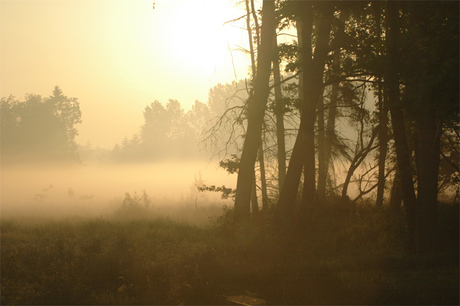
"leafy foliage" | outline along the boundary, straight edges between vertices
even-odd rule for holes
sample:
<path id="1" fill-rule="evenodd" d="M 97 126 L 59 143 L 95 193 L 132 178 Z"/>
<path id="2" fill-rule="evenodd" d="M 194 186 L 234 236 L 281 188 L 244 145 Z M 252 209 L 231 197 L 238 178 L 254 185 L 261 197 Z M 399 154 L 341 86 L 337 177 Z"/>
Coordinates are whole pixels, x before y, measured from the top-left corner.
<path id="1" fill-rule="evenodd" d="M 78 162 L 79 158 L 75 138 L 79 134 L 75 126 L 81 122 L 81 113 L 78 100 L 64 96 L 61 89 L 56 85 L 52 95 L 47 98 L 32 94 L 27 95 L 24 101 L 20 101 L 11 96 L 1 99 L 1 129 L 2 133 L 1 144 L 2 163 L 53 162 Z"/>

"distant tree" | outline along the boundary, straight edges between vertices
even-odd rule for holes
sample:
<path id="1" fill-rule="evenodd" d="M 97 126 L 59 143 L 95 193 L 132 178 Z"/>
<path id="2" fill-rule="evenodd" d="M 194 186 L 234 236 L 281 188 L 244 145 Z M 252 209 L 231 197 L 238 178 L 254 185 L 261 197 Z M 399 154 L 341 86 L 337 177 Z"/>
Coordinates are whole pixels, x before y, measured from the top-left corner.
<path id="1" fill-rule="evenodd" d="M 173 158 L 184 159 L 203 158 L 205 153 L 200 150 L 199 144 L 207 123 L 211 117 L 211 112 L 206 104 L 196 100 L 190 111 L 185 112 L 179 101 L 170 99 L 165 106 L 156 100 L 144 109 L 144 123 L 140 128 L 140 132 L 133 135 L 131 138 L 125 137 L 121 144 L 116 144 L 112 151 L 112 156 L 114 160 L 122 162 L 137 162 L 170 159 Z"/>
<path id="2" fill-rule="evenodd" d="M 24 101 L 19 101 L 11 97 L 1 99 L 1 126 L 2 132 L 1 143 L 2 163 L 19 162 L 79 162 L 78 147 L 74 138 L 79 134 L 75 126 L 81 122 L 81 112 L 77 98 L 69 98 L 63 95 L 62 90 L 56 85 L 52 95 L 47 98 L 43 98 L 39 95 L 29 94 Z"/>
<path id="3" fill-rule="evenodd" d="M 224 158 L 228 155 L 237 154 L 241 149 L 243 141 L 241 135 L 245 133 L 243 124 L 245 117 L 245 104 L 249 95 L 247 85 L 245 80 L 239 80 L 241 81 L 224 84 L 217 84 L 209 90 L 208 99 L 208 105 L 212 118 L 207 124 L 206 132 L 203 141 L 210 150 L 219 158 Z"/>

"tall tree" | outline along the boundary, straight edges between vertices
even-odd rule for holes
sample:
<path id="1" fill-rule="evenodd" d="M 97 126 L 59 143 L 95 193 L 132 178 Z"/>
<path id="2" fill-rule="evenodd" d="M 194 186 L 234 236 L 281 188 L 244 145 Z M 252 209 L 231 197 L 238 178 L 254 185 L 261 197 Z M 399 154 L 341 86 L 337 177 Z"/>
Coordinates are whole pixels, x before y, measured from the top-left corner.
<path id="1" fill-rule="evenodd" d="M 402 195 L 406 214 L 409 233 L 409 247 L 412 251 L 416 251 L 416 199 L 411 167 L 411 160 L 410 151 L 406 134 L 405 122 L 400 100 L 399 77 L 398 67 L 399 67 L 399 43 L 400 38 L 399 33 L 400 31 L 398 19 L 398 3 L 394 1 L 388 1 L 386 14 L 387 20 L 387 54 L 388 62 L 387 75 L 385 79 L 388 87 L 388 99 L 397 157 L 397 162 Z"/>
<path id="2" fill-rule="evenodd" d="M 403 96 L 403 100 L 415 114 L 415 158 L 417 173 L 417 251 L 424 252 L 434 248 L 436 243 L 436 220 L 440 155 L 440 142 L 443 124 L 453 114 L 458 114 L 459 104 L 459 33 L 458 2 L 425 2 L 421 3 L 407 3 L 409 36 L 405 37 L 412 46 L 409 52 L 410 56 L 404 60 L 409 69 L 403 74 L 406 81 L 406 90 Z"/>
<path id="3" fill-rule="evenodd" d="M 314 55 L 312 57 L 312 44 L 313 14 L 311 2 L 303 2 L 300 4 L 301 20 L 301 42 L 300 46 L 301 58 L 301 68 L 303 72 L 303 81 L 301 85 L 303 92 L 303 99 L 301 112 L 301 120 L 298 133 L 291 156 L 285 182 L 281 192 L 278 205 L 281 215 L 287 216 L 293 213 L 294 209 L 294 204 L 298 188 L 303 165 L 305 165 L 304 174 L 304 187 L 302 197 L 301 209 L 305 211 L 307 205 L 314 201 L 316 188 L 315 151 L 315 135 L 314 128 L 315 124 L 317 103 L 323 88 L 323 76 L 325 63 L 329 48 L 329 43 L 330 33 L 334 9 L 334 3 L 325 2 L 318 5 L 320 13 L 320 19 L 318 27 L 316 43 Z"/>
<path id="4" fill-rule="evenodd" d="M 278 183 L 280 192 L 285 180 L 286 172 L 286 152 L 285 139 L 284 116 L 284 112 L 285 104 L 283 100 L 281 85 L 281 81 L 280 64 L 278 52 L 277 47 L 277 36 L 275 30 L 274 37 L 274 46 L 275 50 L 273 58 L 273 70 L 274 82 L 275 104 L 274 110 L 276 118 L 276 132 L 277 146 L 278 168 Z"/>
<path id="5" fill-rule="evenodd" d="M 326 196 L 326 186 L 328 175 L 333 143 L 335 136 L 335 130 L 338 102 L 339 98 L 340 84 L 340 49 L 335 49 L 333 55 L 332 68 L 332 77 L 333 81 L 330 95 L 329 104 L 327 107 L 328 112 L 327 123 L 324 127 L 324 113 L 326 109 L 323 103 L 322 110 L 318 112 L 323 114 L 323 118 L 318 118 L 318 124 L 323 124 L 323 137 L 319 137 L 318 140 L 318 196 L 320 200 L 324 200 Z M 338 32 L 343 32 L 343 23 L 342 26 L 338 28 Z M 321 132 L 320 127 L 318 132 Z"/>
<path id="6" fill-rule="evenodd" d="M 249 217 L 250 211 L 251 188 L 254 175 L 254 166 L 257 156 L 257 152 L 260 147 L 262 130 L 267 100 L 269 93 L 269 80 L 271 69 L 273 35 L 276 24 L 275 17 L 275 10 L 274 1 L 263 0 L 262 18 L 261 41 L 259 51 L 256 77 L 254 81 L 254 94 L 249 97 L 247 115 L 248 123 L 246 136 L 244 142 L 240 163 L 237 182 L 237 190 L 235 200 L 235 219 L 238 220 Z"/>
<path id="7" fill-rule="evenodd" d="M 379 144 L 378 159 L 378 182 L 376 204 L 378 206 L 382 206 L 384 197 L 385 185 L 385 175 L 386 161 L 388 146 L 388 142 L 389 138 L 388 133 L 388 109 L 387 96 L 385 93 L 384 87 L 386 87 L 382 81 L 383 75 L 381 69 L 376 72 L 377 90 L 377 98 L 378 118 L 379 122 L 378 129 L 378 140 Z M 375 35 L 379 40 L 383 38 L 382 31 L 382 2 L 373 2 L 372 5 L 375 18 L 375 25 L 376 31 Z M 378 50 L 377 58 L 382 58 L 382 50 Z"/>

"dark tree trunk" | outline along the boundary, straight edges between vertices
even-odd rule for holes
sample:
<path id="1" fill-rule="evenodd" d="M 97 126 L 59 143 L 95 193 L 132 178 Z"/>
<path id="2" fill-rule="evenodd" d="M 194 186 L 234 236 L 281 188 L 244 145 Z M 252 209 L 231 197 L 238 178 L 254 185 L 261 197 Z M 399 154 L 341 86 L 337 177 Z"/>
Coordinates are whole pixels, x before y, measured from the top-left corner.
<path id="1" fill-rule="evenodd" d="M 339 97 L 339 82 L 337 79 L 332 85 L 330 101 L 328 108 L 328 116 L 327 123 L 325 131 L 324 148 L 324 154 L 319 154 L 319 158 L 318 181 L 318 195 L 321 200 L 324 200 L 326 196 L 326 186 L 329 170 L 329 165 L 332 153 L 332 146 L 333 140 L 335 136 L 335 124 L 337 113 L 337 105 Z M 333 77 L 338 79 L 340 75 L 340 50 L 335 50 L 334 55 L 332 67 L 332 71 Z M 320 161 L 321 156 L 324 160 Z"/>
<path id="2" fill-rule="evenodd" d="M 251 192 L 251 211 L 253 215 L 255 215 L 259 212 L 259 208 L 257 194 L 257 187 L 256 178 L 254 174 L 253 182 L 253 186 Z"/>
<path id="3" fill-rule="evenodd" d="M 267 185 L 265 171 L 265 165 L 264 156 L 263 143 L 262 141 L 259 151 L 259 163 L 261 179 L 261 183 L 262 203 L 262 207 L 265 212 L 268 208 L 268 198 Z"/>
<path id="4" fill-rule="evenodd" d="M 301 206 L 301 211 L 305 212 L 308 204 L 311 204 L 315 197 L 315 161 L 314 128 L 316 117 L 316 109 L 319 97 L 323 86 L 322 81 L 325 62 L 329 47 L 328 45 L 332 20 L 333 5 L 324 5 L 319 27 L 317 41 L 313 60 L 311 54 L 311 36 L 313 17 L 311 9 L 311 3 L 307 1 L 302 3 L 303 9 L 302 32 L 302 36 L 300 48 L 302 53 L 302 60 L 303 82 L 302 87 L 304 100 L 302 110 L 299 131 L 294 146 L 286 177 L 285 183 L 281 192 L 278 205 L 286 216 L 292 215 L 303 164 L 305 166 L 304 187 Z"/>
<path id="5" fill-rule="evenodd" d="M 277 50 L 277 41 L 276 32 L 275 30 L 274 41 L 274 46 L 275 50 L 273 60 L 273 68 L 275 99 L 276 132 L 277 138 L 277 148 L 278 166 L 279 192 L 281 192 L 282 187 L 284 183 L 286 174 L 286 161 L 285 140 L 284 135 L 285 131 L 284 124 L 284 102 L 282 97 L 281 82 L 281 78 L 279 64 L 279 58 Z"/>
<path id="6" fill-rule="evenodd" d="M 294 148 L 292 152 L 284 183 L 281 189 L 278 204 L 276 208 L 277 212 L 277 217 L 281 219 L 288 219 L 293 216 L 295 208 L 295 202 L 297 194 L 304 161 L 303 151 L 298 149 L 303 147 L 305 142 L 305 122 L 301 120 L 298 134 L 295 141 Z M 311 38 L 313 23 L 313 14 L 311 5 L 308 1 L 301 4 L 302 9 L 302 13 L 296 21 L 299 45 L 303 65 L 299 75 L 299 98 L 301 105 L 305 105 L 305 93 L 303 87 L 305 75 L 311 67 L 312 57 L 312 45 Z"/>
<path id="7" fill-rule="evenodd" d="M 382 206 L 384 198 L 385 184 L 385 169 L 388 146 L 388 114 L 387 91 L 382 81 L 382 74 L 380 70 L 377 73 L 378 88 L 377 88 L 379 117 L 379 133 L 378 137 L 379 143 L 378 168 L 378 181 L 376 203 L 377 206 Z M 377 2 L 372 4 L 375 5 L 375 9 L 374 13 L 376 18 L 376 36 L 380 39 L 382 38 L 381 27 L 381 13 L 383 9 L 381 2 Z"/>
<path id="8" fill-rule="evenodd" d="M 418 251 L 425 252 L 433 250 L 436 238 L 436 225 L 439 165 L 440 161 L 440 141 L 442 126 L 442 122 L 436 118 L 437 114 L 436 107 L 432 101 L 433 95 L 423 95 L 423 89 L 420 89 L 421 96 L 418 100 L 418 105 L 416 113 L 416 140 L 415 151 L 418 177 L 417 200 L 417 211 L 418 217 L 417 224 L 418 226 L 417 231 Z"/>
<path id="9" fill-rule="evenodd" d="M 388 24 L 387 35 L 388 69 L 387 76 L 385 80 L 388 85 L 388 99 L 397 157 L 397 163 L 400 175 L 401 188 L 406 215 L 409 233 L 409 248 L 412 252 L 416 252 L 416 210 L 417 206 L 411 167 L 411 158 L 405 129 L 403 112 L 400 103 L 399 80 L 398 70 L 399 62 L 399 36 L 398 13 L 397 2 L 393 1 L 387 1 L 387 16 Z"/>
<path id="10" fill-rule="evenodd" d="M 305 140 L 304 149 L 305 154 L 304 181 L 304 185 L 301 204 L 301 212 L 306 210 L 307 206 L 317 203 L 316 190 L 316 176 L 315 131 L 316 112 L 318 101 L 323 91 L 323 77 L 326 58 L 329 51 L 329 43 L 334 9 L 334 5 L 324 4 L 322 12 L 321 20 L 319 24 L 318 35 L 313 60 L 311 64 L 311 72 L 304 76 L 303 84 L 304 92 L 304 109 L 300 120 L 305 121 Z M 307 64 L 304 68 L 308 68 Z"/>
<path id="11" fill-rule="evenodd" d="M 326 145 L 325 116 L 325 108 L 324 97 L 320 97 L 318 105 L 318 116 L 317 120 L 318 132 L 317 138 L 318 148 L 318 182 L 317 186 L 318 202 L 323 203 L 325 199 L 325 189 L 327 177 L 328 170 L 327 163 L 325 157 L 326 154 L 325 149 Z"/>
<path id="12" fill-rule="evenodd" d="M 415 115 L 415 158 L 418 176 L 417 187 L 417 251 L 423 253 L 435 250 L 437 238 L 437 210 L 438 180 L 440 160 L 440 141 L 442 130 L 441 109 L 446 102 L 439 96 L 444 92 L 452 90 L 449 85 L 436 84 L 433 80 L 433 75 L 442 75 L 442 65 L 451 60 L 434 58 L 431 49 L 433 43 L 438 43 L 438 36 L 446 33 L 430 30 L 422 30 L 420 25 L 424 26 L 433 23 L 433 15 L 427 12 L 426 7 L 421 7 L 411 2 L 410 7 L 411 13 L 412 37 L 415 41 L 418 48 L 414 48 L 414 58 L 418 64 L 414 70 L 414 76 L 408 81 L 412 87 L 416 88 L 415 100 L 416 104 Z M 457 9 L 457 39 L 447 41 L 453 44 L 456 52 L 451 54 L 457 57 L 457 79 L 458 77 L 458 3 L 449 9 Z M 458 108 L 458 85 L 456 89 L 457 105 Z M 433 4 L 427 4 L 429 8 Z M 432 64 L 437 61 L 438 65 Z"/>
<path id="13" fill-rule="evenodd" d="M 402 196 L 399 170 L 396 170 L 396 172 L 391 190 L 390 204 L 390 208 L 396 211 L 400 209 L 402 201 Z"/>
<path id="14" fill-rule="evenodd" d="M 250 216 L 250 206 L 251 192 L 253 181 L 254 166 L 257 156 L 257 152 L 260 146 L 261 142 L 262 127 L 264 119 L 266 104 L 269 93 L 269 80 L 271 69 L 273 36 L 275 25 L 274 1 L 263 0 L 262 19 L 262 37 L 259 51 L 257 73 L 254 84 L 254 92 L 253 96 L 249 98 L 248 105 L 247 119 L 248 119 L 247 131 L 243 147 L 237 181 L 237 190 L 235 198 L 235 220 L 237 221 Z"/>
<path id="15" fill-rule="evenodd" d="M 378 182 L 376 204 L 378 206 L 382 206 L 383 202 L 385 187 L 385 174 L 386 158 L 388 147 L 388 113 L 387 104 L 384 97 L 383 93 L 381 80 L 379 78 L 378 89 L 378 98 L 379 120 L 379 132 L 378 136 L 379 142 L 378 170 Z"/>

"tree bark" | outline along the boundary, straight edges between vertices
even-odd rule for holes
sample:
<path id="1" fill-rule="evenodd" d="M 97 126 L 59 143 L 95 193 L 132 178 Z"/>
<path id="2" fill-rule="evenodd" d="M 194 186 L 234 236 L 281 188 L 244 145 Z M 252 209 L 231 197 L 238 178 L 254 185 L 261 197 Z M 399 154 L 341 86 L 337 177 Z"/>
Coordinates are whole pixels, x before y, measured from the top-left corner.
<path id="1" fill-rule="evenodd" d="M 317 185 L 318 201 L 322 203 L 325 199 L 325 189 L 328 171 L 328 167 L 325 156 L 326 143 L 325 116 L 325 108 L 324 97 L 320 97 L 318 105 L 318 116 L 317 120 L 318 132 L 317 138 L 318 148 L 318 183 Z"/>
<path id="2" fill-rule="evenodd" d="M 267 185 L 265 171 L 264 151 L 263 146 L 263 140 L 259 149 L 259 161 L 261 185 L 262 203 L 262 207 L 265 212 L 268 208 L 268 198 Z"/>
<path id="3" fill-rule="evenodd" d="M 400 177 L 399 171 L 397 168 L 396 171 L 391 190 L 390 204 L 390 208 L 396 211 L 400 209 L 402 201 L 402 194 L 401 190 Z"/>
<path id="4" fill-rule="evenodd" d="M 286 180 L 281 192 L 278 205 L 283 218 L 288 217 L 294 212 L 294 204 L 299 184 L 302 166 L 305 165 L 304 187 L 301 205 L 301 214 L 305 213 L 307 207 L 315 197 L 315 159 L 314 128 L 316 117 L 316 110 L 319 96 L 322 91 L 323 84 L 322 82 L 326 57 L 329 50 L 328 45 L 332 20 L 333 6 L 324 4 L 323 12 L 320 21 L 317 41 L 313 60 L 311 54 L 311 39 L 313 16 L 310 2 L 302 2 L 303 9 L 302 13 L 303 19 L 301 23 L 302 31 L 302 42 L 300 46 L 302 54 L 303 88 L 303 106 L 301 112 L 301 120 L 298 134 L 294 146 L 286 177 Z"/>
<path id="5" fill-rule="evenodd" d="M 295 201 L 297 194 L 304 161 L 303 151 L 298 148 L 303 148 L 305 140 L 305 121 L 301 119 L 298 134 L 295 141 L 294 148 L 292 152 L 284 183 L 280 192 L 278 204 L 276 208 L 277 212 L 276 217 L 284 221 L 288 221 L 293 215 L 295 208 Z M 301 55 L 302 65 L 299 76 L 299 98 L 301 105 L 305 105 L 304 77 L 306 73 L 311 72 L 312 58 L 312 44 L 311 37 L 313 26 L 313 17 L 312 6 L 308 1 L 301 4 L 302 12 L 296 21 L 299 46 L 299 51 Z"/>
<path id="6" fill-rule="evenodd" d="M 247 131 L 243 146 L 237 181 L 237 189 L 235 199 L 235 209 L 234 213 L 236 221 L 249 217 L 250 213 L 250 204 L 252 181 L 257 152 L 261 143 L 261 136 L 267 99 L 269 94 L 269 80 L 271 69 L 273 35 L 275 26 L 274 1 L 264 0 L 263 2 L 262 15 L 261 44 L 260 44 L 257 69 L 257 74 L 254 83 L 254 95 L 248 99 L 248 107 L 247 118 L 248 120 Z"/>
<path id="7" fill-rule="evenodd" d="M 319 24 L 318 35 L 313 59 L 311 67 L 311 72 L 307 74 L 309 76 L 304 78 L 304 86 L 305 108 L 300 119 L 306 121 L 305 128 L 306 134 L 304 148 L 305 155 L 304 180 L 304 185 L 301 204 L 301 214 L 305 214 L 307 206 L 313 205 L 317 203 L 316 190 L 316 170 L 315 137 L 315 130 L 316 112 L 318 101 L 323 91 L 323 77 L 326 58 L 329 51 L 329 44 L 331 28 L 333 20 L 334 5 L 327 3 L 323 3 L 321 20 Z"/>
<path id="8" fill-rule="evenodd" d="M 380 69 L 377 73 L 378 89 L 377 87 L 379 118 L 379 133 L 378 137 L 379 143 L 378 168 L 378 181 L 376 202 L 376 206 L 382 206 L 384 197 L 385 185 L 385 171 L 386 159 L 388 147 L 388 118 L 387 95 L 384 86 L 382 82 L 382 75 Z M 380 39 L 382 38 L 381 27 L 381 12 L 383 8 L 380 3 L 376 3 L 377 5 L 375 12 L 376 20 L 376 36 Z M 379 57 L 381 55 L 379 51 Z"/>
<path id="9" fill-rule="evenodd" d="M 442 121 L 437 118 L 437 113 L 436 106 L 433 102 L 437 98 L 434 93 L 427 93 L 423 88 L 419 88 L 419 94 L 416 113 L 415 149 L 415 153 L 418 177 L 417 196 L 417 233 L 418 251 L 422 252 L 426 252 L 434 249 L 436 237 L 436 226 L 438 183 L 438 179 L 440 159 L 440 140 L 442 128 Z"/>
<path id="10" fill-rule="evenodd" d="M 399 80 L 398 68 L 399 64 L 399 36 L 398 13 L 397 3 L 394 1 L 387 1 L 387 17 L 388 23 L 387 36 L 388 68 L 386 80 L 388 87 L 388 99 L 397 157 L 397 163 L 400 175 L 401 188 L 408 226 L 409 236 L 409 250 L 416 253 L 416 233 L 417 223 L 416 225 L 417 206 L 411 167 L 411 158 L 405 129 L 403 112 L 400 103 Z"/>
<path id="11" fill-rule="evenodd" d="M 277 41 L 276 30 L 274 36 L 274 41 L 273 72 L 274 80 L 275 102 L 276 130 L 277 140 L 277 147 L 278 169 L 278 178 L 279 192 L 281 192 L 282 187 L 284 184 L 286 173 L 286 161 L 285 140 L 284 135 L 285 131 L 284 124 L 284 103 L 282 95 L 281 84 L 281 77 L 279 65 L 279 58 L 277 49 Z"/>
<path id="12" fill-rule="evenodd" d="M 387 104 L 384 98 L 382 91 L 382 83 L 379 77 L 378 88 L 378 97 L 379 119 L 379 132 L 378 136 L 379 142 L 378 171 L 378 182 L 376 204 L 378 206 L 382 206 L 383 202 L 385 186 L 385 174 L 386 158 L 388 147 L 388 113 Z"/>
<path id="13" fill-rule="evenodd" d="M 258 201 L 257 196 L 257 187 L 256 178 L 254 174 L 253 180 L 253 184 L 251 192 L 251 211 L 253 215 L 256 215 L 259 211 Z M 255 170 L 254 173 L 255 175 Z"/>
<path id="14" fill-rule="evenodd" d="M 333 140 L 335 136 L 335 124 L 337 113 L 337 106 L 339 98 L 339 92 L 340 86 L 339 81 L 335 81 L 332 86 L 330 101 L 328 108 L 328 117 L 325 131 L 324 148 L 324 154 L 319 154 L 318 185 L 318 195 L 321 200 L 324 200 L 326 196 L 326 186 L 329 170 L 329 165 L 331 157 L 332 147 Z M 338 79 L 340 75 L 340 50 L 335 50 L 334 55 L 332 67 L 332 73 L 333 77 Z"/>

